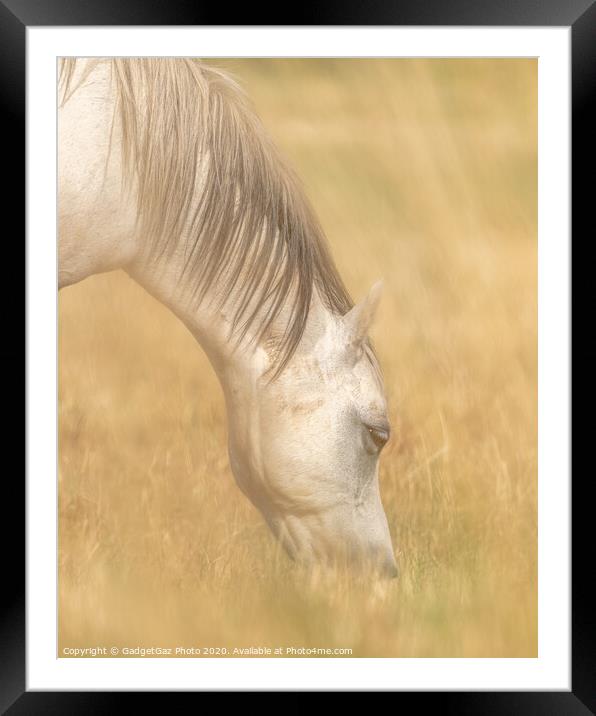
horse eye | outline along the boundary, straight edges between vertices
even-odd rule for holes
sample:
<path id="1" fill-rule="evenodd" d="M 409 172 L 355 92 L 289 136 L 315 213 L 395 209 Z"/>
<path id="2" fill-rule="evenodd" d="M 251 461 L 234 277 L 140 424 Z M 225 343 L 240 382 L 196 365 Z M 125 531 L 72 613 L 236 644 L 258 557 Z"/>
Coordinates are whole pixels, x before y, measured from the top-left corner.
<path id="1" fill-rule="evenodd" d="M 372 440 L 379 450 L 382 449 L 389 439 L 390 432 L 388 427 L 381 427 L 377 426 L 365 425 L 365 427 L 370 436 Z"/>

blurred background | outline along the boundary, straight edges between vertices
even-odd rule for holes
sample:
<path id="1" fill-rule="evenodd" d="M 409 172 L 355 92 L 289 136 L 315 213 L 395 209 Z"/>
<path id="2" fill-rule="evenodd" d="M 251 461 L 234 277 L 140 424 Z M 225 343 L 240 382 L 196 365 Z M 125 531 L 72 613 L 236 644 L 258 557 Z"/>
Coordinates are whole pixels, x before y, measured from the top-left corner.
<path id="1" fill-rule="evenodd" d="M 94 277 L 59 293 L 59 647 L 95 646 L 296 647 L 351 648 L 355 657 L 537 657 L 537 62 L 526 59 L 371 60 L 210 60 L 233 73 L 245 87 L 265 125 L 301 177 L 325 229 L 342 276 L 355 299 L 361 298 L 376 279 L 385 278 L 385 292 L 373 336 L 385 375 L 393 434 L 381 458 L 381 490 L 401 571 L 401 579 L 380 583 L 347 574 L 304 573 L 281 553 L 258 513 L 238 491 L 228 466 L 223 396 L 206 357 L 182 324 L 121 272 Z"/>

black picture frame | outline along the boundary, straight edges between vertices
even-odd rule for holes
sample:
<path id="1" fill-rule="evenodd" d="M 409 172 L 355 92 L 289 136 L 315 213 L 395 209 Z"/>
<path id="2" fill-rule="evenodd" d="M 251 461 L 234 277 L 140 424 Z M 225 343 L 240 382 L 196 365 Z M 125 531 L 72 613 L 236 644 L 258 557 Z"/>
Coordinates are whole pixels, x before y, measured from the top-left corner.
<path id="1" fill-rule="evenodd" d="M 142 25 L 229 25 L 221 21 L 234 17 L 234 25 L 306 25 L 571 26 L 572 38 L 572 215 L 575 234 L 591 224 L 587 220 L 594 198 L 594 181 L 587 181 L 596 155 L 592 138 L 596 81 L 596 0 L 519 0 L 515 3 L 505 0 L 409 0 L 405 2 L 344 0 L 344 2 L 292 7 L 292 22 L 264 5 L 245 4 L 237 8 L 188 0 L 77 0 L 0 0 L 0 115 L 4 181 L 3 199 L 5 270 L 1 281 L 4 341 L 0 353 L 1 374 L 5 379 L 4 396 L 12 399 L 5 408 L 11 418 L 5 421 L 4 440 L 16 457 L 21 441 L 21 422 L 15 419 L 23 406 L 20 376 L 24 377 L 21 347 L 24 343 L 21 272 L 16 268 L 23 265 L 25 201 L 25 88 L 26 32 L 27 26 Z M 572 692 L 396 692 L 399 707 L 405 698 L 424 698 L 426 705 L 447 713 L 470 714 L 596 714 L 596 619 L 590 591 L 592 526 L 590 494 L 592 471 L 574 482 L 572 505 Z M 6 469 L 2 483 L 4 514 L 0 522 L 4 559 L 0 628 L 0 712 L 17 715 L 35 713 L 111 713 L 121 701 L 130 708 L 132 696 L 125 692 L 26 692 L 25 639 L 25 546 L 24 474 L 16 464 L 14 471 Z M 591 304 L 591 284 L 575 276 L 576 305 Z M 575 424 L 579 431 L 575 445 L 589 445 L 590 420 Z M 150 693 L 154 707 L 159 701 L 169 712 L 173 709 L 172 694 Z M 593 338 L 580 356 L 593 364 L 596 354 Z M 582 394 L 591 396 L 594 377 L 582 376 Z M 577 368 L 576 351 L 572 369 Z M 576 257 L 572 268 L 580 266 Z M 195 694 L 176 694 L 188 698 Z"/>

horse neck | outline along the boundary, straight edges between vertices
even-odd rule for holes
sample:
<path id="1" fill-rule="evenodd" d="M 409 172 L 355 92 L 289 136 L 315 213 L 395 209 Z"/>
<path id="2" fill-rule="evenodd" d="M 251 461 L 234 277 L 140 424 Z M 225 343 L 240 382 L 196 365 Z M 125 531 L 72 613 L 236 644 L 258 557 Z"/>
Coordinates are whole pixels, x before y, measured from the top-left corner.
<path id="1" fill-rule="evenodd" d="M 267 370 L 271 363 L 272 357 L 266 346 L 261 344 L 258 339 L 260 320 L 255 320 L 254 325 L 239 342 L 233 331 L 233 316 L 236 296 L 232 293 L 221 307 L 221 296 L 216 285 L 207 291 L 198 304 L 192 280 L 183 270 L 185 261 L 182 248 L 179 247 L 157 259 L 140 259 L 126 269 L 130 276 L 159 301 L 168 307 L 186 326 L 206 353 L 218 376 L 226 395 L 231 395 L 234 391 L 252 383 Z M 328 329 L 334 318 L 331 313 L 323 304 L 315 290 L 303 336 L 295 353 L 295 357 L 312 352 L 316 342 Z M 283 335 L 290 314 L 283 309 L 271 328 L 272 335 Z"/>

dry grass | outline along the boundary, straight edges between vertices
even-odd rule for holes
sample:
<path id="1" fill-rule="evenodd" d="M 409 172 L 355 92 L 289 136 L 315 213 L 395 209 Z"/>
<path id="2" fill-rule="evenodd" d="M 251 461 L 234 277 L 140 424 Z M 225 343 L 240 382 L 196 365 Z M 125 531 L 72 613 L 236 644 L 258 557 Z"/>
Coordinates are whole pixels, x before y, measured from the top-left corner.
<path id="1" fill-rule="evenodd" d="M 327 232 L 340 270 L 355 297 L 361 297 L 375 279 L 384 276 L 386 293 L 374 339 L 384 368 L 395 434 L 381 462 L 382 493 L 402 571 L 400 580 L 382 584 L 348 575 L 303 574 L 280 553 L 258 514 L 236 488 L 227 463 L 223 398 L 207 360 L 184 327 L 121 272 L 97 277 L 65 290 L 60 296 L 59 375 L 59 646 L 312 646 L 353 648 L 353 656 L 537 656 L 537 185 L 536 62 L 532 60 L 283 60 L 215 62 L 236 73 L 248 89 L 264 121 L 302 177 Z"/>

